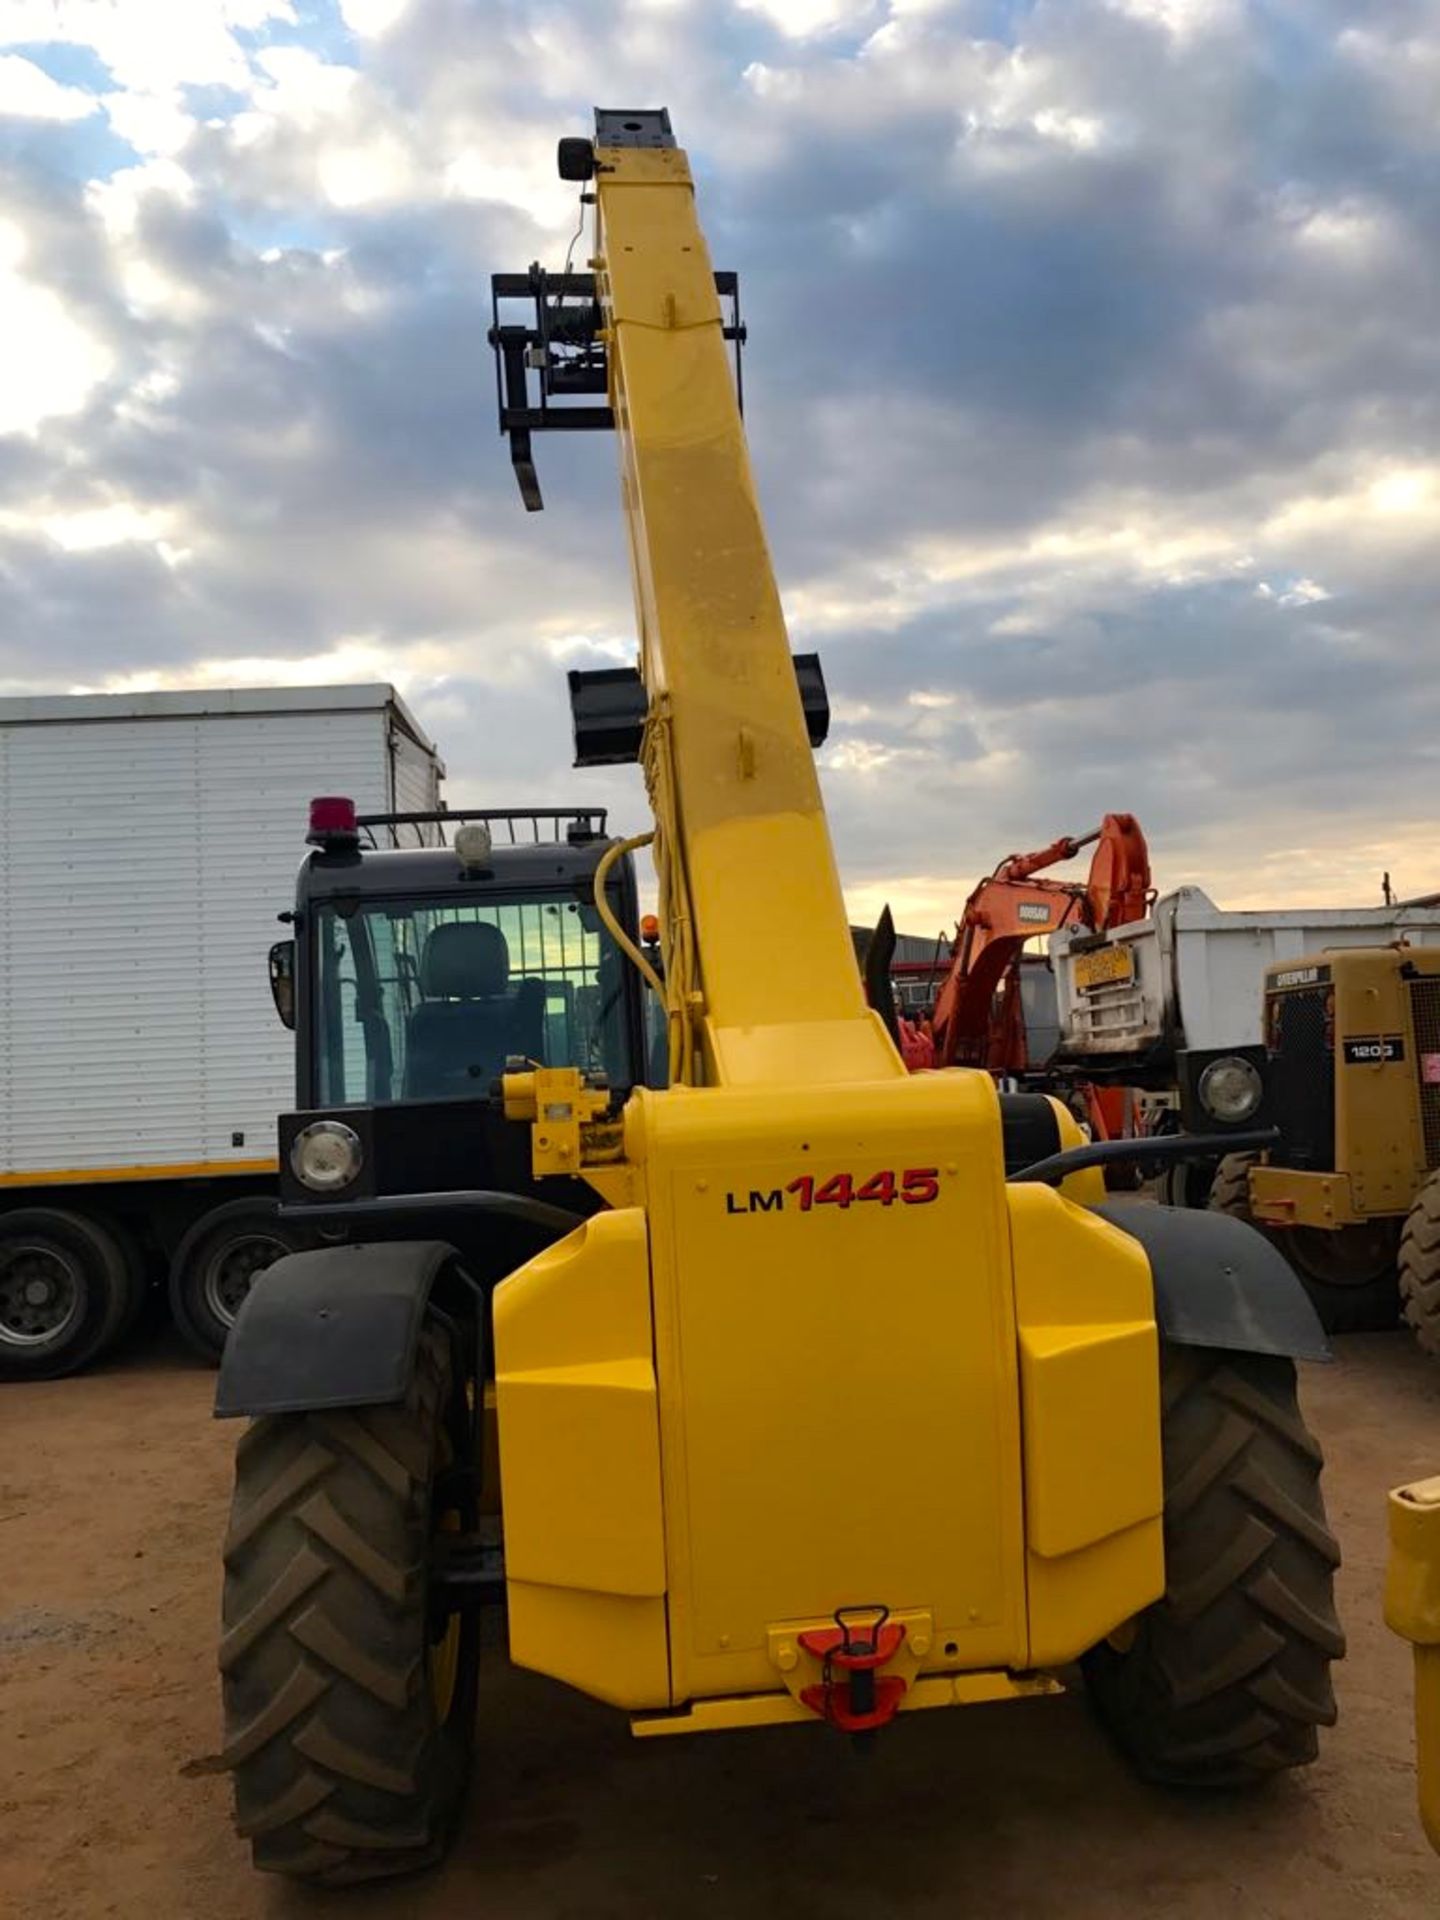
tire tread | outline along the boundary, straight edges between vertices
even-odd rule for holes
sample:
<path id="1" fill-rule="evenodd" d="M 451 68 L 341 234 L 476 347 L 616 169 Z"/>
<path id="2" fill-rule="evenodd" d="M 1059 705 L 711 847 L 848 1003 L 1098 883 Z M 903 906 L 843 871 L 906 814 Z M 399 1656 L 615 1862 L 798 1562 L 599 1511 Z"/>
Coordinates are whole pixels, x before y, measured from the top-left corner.
<path id="1" fill-rule="evenodd" d="M 1315 1759 L 1318 1729 L 1336 1718 L 1329 1666 L 1344 1653 L 1344 1637 L 1333 1606 L 1333 1579 L 1341 1554 L 1326 1519 L 1320 1486 L 1321 1452 L 1299 1413 L 1292 1362 L 1267 1356 L 1173 1348 L 1164 1355 L 1167 1594 L 1139 1617 L 1133 1639 L 1122 1650 L 1108 1643 L 1087 1653 L 1083 1664 L 1096 1706 L 1144 1777 L 1171 1785 L 1236 1787 Z"/>
<path id="2" fill-rule="evenodd" d="M 1399 1259 L 1399 1280 L 1402 1316 L 1424 1353 L 1440 1359 L 1440 1173 L 1433 1174 L 1420 1189 L 1412 1202 L 1401 1236 Z"/>
<path id="3" fill-rule="evenodd" d="M 302 1880 L 346 1885 L 427 1865 L 441 1853 L 463 1776 L 464 1752 L 437 1723 L 426 1668 L 425 1561 L 434 1446 L 449 1394 L 448 1346 L 436 1328 L 424 1330 L 407 1403 L 399 1408 L 269 1416 L 256 1420 L 237 1448 L 234 1515 L 225 1548 L 226 1579 L 221 1654 L 226 1730 L 223 1760 L 234 1776 L 237 1832 L 250 1840 L 256 1866 Z"/>

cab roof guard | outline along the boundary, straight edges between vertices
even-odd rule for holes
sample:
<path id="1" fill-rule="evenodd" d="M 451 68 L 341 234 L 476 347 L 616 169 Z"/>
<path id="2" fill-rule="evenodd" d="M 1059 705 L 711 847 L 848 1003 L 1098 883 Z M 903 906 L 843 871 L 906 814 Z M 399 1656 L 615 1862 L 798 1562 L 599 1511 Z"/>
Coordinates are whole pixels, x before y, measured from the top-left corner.
<path id="1" fill-rule="evenodd" d="M 440 845 L 446 845 L 445 826 L 474 821 L 503 826 L 508 832 L 508 845 L 560 843 L 578 844 L 605 837 L 609 810 L 602 807 L 582 808 L 554 808 L 446 809 L 435 811 L 370 813 L 357 815 L 356 826 L 371 833 L 371 846 L 375 846 L 374 829 L 381 827 L 435 825 L 439 830 Z"/>

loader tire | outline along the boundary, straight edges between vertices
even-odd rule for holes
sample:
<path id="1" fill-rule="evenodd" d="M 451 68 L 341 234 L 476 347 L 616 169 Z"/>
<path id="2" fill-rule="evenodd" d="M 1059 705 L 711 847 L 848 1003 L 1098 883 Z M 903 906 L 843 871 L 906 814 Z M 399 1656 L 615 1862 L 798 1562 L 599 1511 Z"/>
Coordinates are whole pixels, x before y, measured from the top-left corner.
<path id="1" fill-rule="evenodd" d="M 425 1329 L 405 1405 L 265 1416 L 251 1423 L 237 1449 L 235 1494 L 227 1539 L 220 1653 L 225 1731 L 224 1763 L 234 1774 L 236 1831 L 250 1840 L 255 1867 L 318 1884 L 347 1884 L 412 1871 L 441 1857 L 463 1795 L 472 1739 L 478 1664 L 478 1632 L 474 1611 L 440 1617 L 429 1587 L 432 1543 L 447 1524 L 471 1523 L 435 1481 L 449 1457 L 454 1406 L 448 1344 L 434 1328 Z"/>
<path id="2" fill-rule="evenodd" d="M 1280 1251 L 1302 1284 L 1326 1333 L 1385 1330 L 1395 1325 L 1399 1308 L 1392 1228 L 1382 1222 L 1330 1231 L 1307 1227 L 1274 1228 L 1255 1220 L 1250 1209 L 1248 1177 L 1259 1156 L 1237 1152 L 1222 1158 L 1210 1189 L 1209 1208 L 1248 1221 Z"/>
<path id="3" fill-rule="evenodd" d="M 1258 1156 L 1248 1153 L 1232 1153 L 1222 1157 L 1212 1179 L 1208 1201 L 1208 1208 L 1251 1222 L 1248 1178 L 1251 1168 L 1256 1164 Z"/>
<path id="4" fill-rule="evenodd" d="M 1277 1357 L 1179 1348 L 1167 1350 L 1162 1365 L 1166 1593 L 1122 1631 L 1086 1655 L 1082 1663 L 1093 1702 L 1142 1777 L 1165 1785 L 1212 1788 L 1239 1788 L 1316 1759 L 1319 1728 L 1336 1720 L 1329 1666 L 1345 1652 L 1332 1592 L 1341 1552 L 1328 1526 L 1320 1484 L 1321 1452 L 1298 1407 L 1293 1363 Z"/>
<path id="5" fill-rule="evenodd" d="M 1440 1177 L 1433 1176 L 1418 1192 L 1409 1211 L 1401 1238 L 1399 1260 L 1399 1282 L 1403 1317 L 1425 1353 L 1440 1359 Z"/>

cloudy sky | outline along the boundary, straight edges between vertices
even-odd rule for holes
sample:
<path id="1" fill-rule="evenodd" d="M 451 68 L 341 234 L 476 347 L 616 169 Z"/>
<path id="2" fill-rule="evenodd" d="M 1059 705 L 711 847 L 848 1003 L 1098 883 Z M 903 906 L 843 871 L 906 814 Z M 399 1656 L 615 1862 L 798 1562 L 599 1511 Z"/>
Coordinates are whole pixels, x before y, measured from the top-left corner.
<path id="1" fill-rule="evenodd" d="M 1386 866 L 1403 892 L 1440 887 L 1434 792 L 1440 751 L 1440 4 L 1435 0 L 519 0 L 515 0 L 0 0 L 0 692 L 392 679 L 443 745 L 455 802 L 609 798 L 632 829 L 645 823 L 636 776 L 569 772 L 563 669 L 631 657 L 633 622 L 608 437 L 541 441 L 546 514 L 523 514 L 494 421 L 487 276 L 564 256 L 578 209 L 553 168 L 556 136 L 589 131 L 591 105 L 666 105 L 697 169 L 714 258 L 743 276 L 750 439 L 795 646 L 821 650 L 837 717 L 822 765 L 841 862 L 857 915 L 889 896 L 915 932 L 938 927 L 996 858 L 1128 808 L 1148 829 L 1160 884 L 1202 883 L 1224 904 L 1371 902 Z"/>

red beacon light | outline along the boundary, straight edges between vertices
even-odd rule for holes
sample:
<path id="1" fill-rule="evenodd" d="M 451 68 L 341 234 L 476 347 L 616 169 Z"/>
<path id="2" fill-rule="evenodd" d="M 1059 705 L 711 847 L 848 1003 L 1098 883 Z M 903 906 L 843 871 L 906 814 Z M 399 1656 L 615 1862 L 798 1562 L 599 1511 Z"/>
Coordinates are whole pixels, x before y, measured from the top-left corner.
<path id="1" fill-rule="evenodd" d="M 357 847 L 360 842 L 356 806 L 351 798 L 338 796 L 318 796 L 310 801 L 307 843 L 328 851 Z"/>

